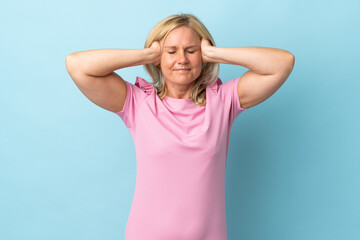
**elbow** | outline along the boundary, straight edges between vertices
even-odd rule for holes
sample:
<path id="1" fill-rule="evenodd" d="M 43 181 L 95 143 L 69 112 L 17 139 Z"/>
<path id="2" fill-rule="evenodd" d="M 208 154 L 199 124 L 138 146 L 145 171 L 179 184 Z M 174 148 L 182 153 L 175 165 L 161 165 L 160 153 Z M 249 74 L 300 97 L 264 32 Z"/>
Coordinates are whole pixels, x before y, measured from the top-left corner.
<path id="1" fill-rule="evenodd" d="M 72 53 L 68 55 L 67 55 L 65 59 L 65 64 L 67 65 L 71 64 L 72 60 L 73 61 L 75 54 L 76 53 Z"/>
<path id="2" fill-rule="evenodd" d="M 290 59 L 291 67 L 291 72 L 295 64 L 295 56 L 294 55 L 290 53 L 291 55 L 291 61 Z"/>
<path id="3" fill-rule="evenodd" d="M 291 72 L 294 66 L 295 62 L 295 57 L 291 52 L 287 51 L 287 58 L 286 63 L 287 69 Z"/>
<path id="4" fill-rule="evenodd" d="M 295 57 L 291 52 L 287 51 L 287 53 L 289 60 L 292 65 L 294 65 L 295 61 Z"/>
<path id="5" fill-rule="evenodd" d="M 75 57 L 75 53 L 70 53 L 72 54 L 67 55 L 65 59 L 65 64 L 66 68 L 69 73 L 74 70 L 74 69 L 76 66 Z"/>
<path id="6" fill-rule="evenodd" d="M 295 62 L 295 56 L 291 53 L 287 51 L 286 52 L 283 57 L 281 63 L 279 65 L 278 74 L 282 75 L 286 75 L 288 76 L 292 72 Z"/>
<path id="7" fill-rule="evenodd" d="M 71 54 L 67 56 L 66 55 L 65 61 L 65 65 L 68 72 L 70 73 L 71 64 L 72 60 Z"/>

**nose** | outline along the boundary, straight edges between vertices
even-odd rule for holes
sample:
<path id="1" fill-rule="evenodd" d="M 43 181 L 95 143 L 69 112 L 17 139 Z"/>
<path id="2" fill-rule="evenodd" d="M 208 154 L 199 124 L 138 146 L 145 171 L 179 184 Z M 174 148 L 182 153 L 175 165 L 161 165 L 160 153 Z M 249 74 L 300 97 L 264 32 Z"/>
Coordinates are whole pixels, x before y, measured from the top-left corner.
<path id="1" fill-rule="evenodd" d="M 178 58 L 178 63 L 185 64 L 183 63 L 188 63 L 188 59 L 185 53 L 186 52 L 183 52 L 179 51 Z"/>

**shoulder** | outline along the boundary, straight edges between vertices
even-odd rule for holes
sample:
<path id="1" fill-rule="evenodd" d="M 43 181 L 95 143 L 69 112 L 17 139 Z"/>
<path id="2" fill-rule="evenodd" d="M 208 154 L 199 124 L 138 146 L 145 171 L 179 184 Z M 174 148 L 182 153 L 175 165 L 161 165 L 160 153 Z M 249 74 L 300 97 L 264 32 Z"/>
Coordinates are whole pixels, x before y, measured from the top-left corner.
<path id="1" fill-rule="evenodd" d="M 226 94 L 230 92 L 232 93 L 236 88 L 239 78 L 235 78 L 227 81 L 226 82 L 222 82 L 222 81 L 218 76 L 217 79 L 213 84 L 210 84 L 209 88 L 216 94 Z"/>
<path id="2" fill-rule="evenodd" d="M 149 95 L 155 92 L 155 88 L 153 84 L 138 76 L 137 75 L 136 80 L 134 86 L 135 86 L 141 90 L 148 95 Z"/>
<path id="3" fill-rule="evenodd" d="M 227 93 L 233 93 L 236 89 L 237 91 L 237 86 L 239 79 L 240 78 L 235 78 L 230 80 L 229 80 L 223 83 L 220 79 L 219 79 L 221 83 L 218 86 L 218 91 L 222 92 L 226 94 Z"/>
<path id="4" fill-rule="evenodd" d="M 217 94 L 219 99 L 228 104 L 233 104 L 237 105 L 238 99 L 239 99 L 238 94 L 237 87 L 240 77 L 235 78 L 224 82 L 218 77 L 217 81 L 212 85 L 209 87 L 215 92 L 213 93 Z"/>
<path id="5" fill-rule="evenodd" d="M 218 94 L 218 93 L 220 89 L 223 84 L 223 83 L 219 77 L 218 76 L 214 83 L 210 84 L 209 88 L 216 94 Z"/>

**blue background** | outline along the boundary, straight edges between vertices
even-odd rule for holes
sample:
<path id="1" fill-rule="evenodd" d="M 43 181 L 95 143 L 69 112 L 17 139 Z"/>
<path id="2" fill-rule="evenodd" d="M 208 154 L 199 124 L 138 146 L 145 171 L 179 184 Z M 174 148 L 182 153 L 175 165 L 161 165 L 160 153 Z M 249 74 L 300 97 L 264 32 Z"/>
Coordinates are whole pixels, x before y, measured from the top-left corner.
<path id="1" fill-rule="evenodd" d="M 105 48 L 143 48 L 147 34 L 158 21 L 174 13 L 192 13 L 205 24 L 213 36 L 218 47 L 260 46 L 285 49 L 295 55 L 295 66 L 289 78 L 277 92 L 264 102 L 242 113 L 236 120 L 232 129 L 226 173 L 226 198 L 228 239 L 266 240 L 351 240 L 360 239 L 360 157 L 359 98 L 360 82 L 358 75 L 360 50 L 359 15 L 360 5 L 358 1 L 286 1 L 282 0 L 266 1 L 255 0 L 249 1 L 143 1 L 35 1 L 6 1 L 1 4 L 0 24 L 1 28 L 0 93 L 0 239 L 9 240 L 61 240 L 124 239 L 125 228 L 132 200 L 136 174 L 135 148 L 128 130 L 118 116 L 93 104 L 78 89 L 66 71 L 65 57 L 75 51 Z M 115 71 L 126 80 L 134 84 L 136 76 L 151 80 L 142 65 Z M 220 77 L 224 82 L 242 75 L 247 69 L 241 66 L 220 64 Z"/>

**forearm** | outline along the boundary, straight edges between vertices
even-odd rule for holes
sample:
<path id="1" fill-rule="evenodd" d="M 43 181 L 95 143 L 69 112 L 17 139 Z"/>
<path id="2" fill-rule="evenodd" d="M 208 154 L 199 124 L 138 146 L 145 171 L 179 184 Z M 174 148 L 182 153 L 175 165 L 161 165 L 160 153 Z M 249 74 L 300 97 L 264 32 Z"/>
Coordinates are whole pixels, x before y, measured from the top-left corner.
<path id="1" fill-rule="evenodd" d="M 147 64 L 151 63 L 154 57 L 155 52 L 149 48 L 143 49 L 99 49 L 83 51 L 75 52 L 67 56 L 66 63 L 67 67 L 73 71 L 79 71 L 88 75 L 95 76 L 105 76 L 116 70 L 123 68 L 139 65 Z"/>
<path id="2" fill-rule="evenodd" d="M 262 47 L 219 47 L 209 46 L 207 50 L 207 54 L 211 62 L 215 62 L 227 64 L 231 64 L 240 65 L 245 67 L 259 74 L 266 75 L 275 74 L 284 70 L 288 68 L 292 65 L 293 59 L 293 55 L 289 52 L 282 49 Z"/>

